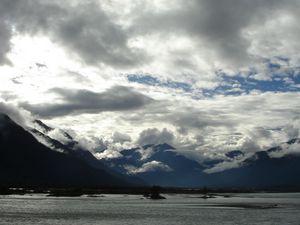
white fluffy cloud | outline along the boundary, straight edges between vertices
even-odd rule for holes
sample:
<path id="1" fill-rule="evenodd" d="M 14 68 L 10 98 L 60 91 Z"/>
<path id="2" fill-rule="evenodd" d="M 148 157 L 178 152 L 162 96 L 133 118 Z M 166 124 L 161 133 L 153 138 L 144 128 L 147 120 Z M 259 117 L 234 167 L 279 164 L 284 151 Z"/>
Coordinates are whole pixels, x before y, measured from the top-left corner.
<path id="1" fill-rule="evenodd" d="M 142 146 L 152 144 L 156 144 L 154 145 L 166 143 L 171 144 L 174 142 L 174 138 L 175 138 L 173 133 L 169 131 L 165 128 L 161 131 L 156 128 L 150 128 L 141 132 L 137 141 L 138 145 Z"/>
<path id="2" fill-rule="evenodd" d="M 129 172 L 127 173 L 133 174 L 149 172 L 160 171 L 164 171 L 168 172 L 172 171 L 172 167 L 171 169 L 168 165 L 163 164 L 162 162 L 156 161 L 152 161 L 150 162 L 145 163 L 140 167 L 139 168 L 132 166 L 127 166 L 125 169 Z"/>

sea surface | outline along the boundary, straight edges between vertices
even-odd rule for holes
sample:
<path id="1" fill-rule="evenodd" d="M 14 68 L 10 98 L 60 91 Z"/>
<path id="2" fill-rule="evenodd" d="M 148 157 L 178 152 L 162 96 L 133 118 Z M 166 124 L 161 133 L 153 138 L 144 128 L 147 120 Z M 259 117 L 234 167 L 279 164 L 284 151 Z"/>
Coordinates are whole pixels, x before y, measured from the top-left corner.
<path id="1" fill-rule="evenodd" d="M 226 197 L 218 196 L 216 198 L 204 199 L 197 195 L 163 195 L 168 199 L 164 200 L 150 200 L 138 195 L 100 195 L 96 197 L 83 196 L 81 197 L 49 197 L 37 194 L 20 196 L 14 195 L 0 196 L 0 225 L 31 225 L 35 224 L 50 225 L 114 225 L 118 224 L 123 225 L 226 225 L 300 225 L 300 193 L 257 193 L 255 194 L 234 194 Z"/>

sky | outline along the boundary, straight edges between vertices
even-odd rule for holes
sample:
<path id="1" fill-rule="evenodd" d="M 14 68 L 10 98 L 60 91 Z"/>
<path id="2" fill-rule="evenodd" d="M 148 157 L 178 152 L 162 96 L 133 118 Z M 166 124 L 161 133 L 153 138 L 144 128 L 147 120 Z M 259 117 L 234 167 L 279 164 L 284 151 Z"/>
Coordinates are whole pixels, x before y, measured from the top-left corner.
<path id="1" fill-rule="evenodd" d="M 201 161 L 206 158 L 212 158 L 232 150 L 240 150 L 244 152 L 254 152 L 266 149 L 299 136 L 300 122 L 300 26 L 300 0 L 171 0 L 88 0 L 84 1 L 72 0 L 0 0 L 0 111 L 8 113 L 23 125 L 34 118 L 40 119 L 51 126 L 66 130 L 99 158 L 118 157 L 121 149 L 150 144 L 168 143 L 175 147 L 177 151 Z M 53 136 L 59 138 L 59 132 L 53 132 Z"/>

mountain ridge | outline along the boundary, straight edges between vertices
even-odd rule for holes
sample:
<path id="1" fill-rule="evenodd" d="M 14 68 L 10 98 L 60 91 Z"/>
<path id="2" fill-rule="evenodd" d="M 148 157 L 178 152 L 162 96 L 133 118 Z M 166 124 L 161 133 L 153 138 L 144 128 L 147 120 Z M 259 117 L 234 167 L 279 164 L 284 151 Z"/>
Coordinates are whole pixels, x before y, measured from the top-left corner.
<path id="1" fill-rule="evenodd" d="M 73 187 L 102 187 L 125 186 L 131 186 L 134 185 L 120 178 L 112 175 L 106 171 L 94 168 L 83 161 L 71 155 L 53 151 L 36 140 L 33 135 L 28 132 L 22 127 L 13 122 L 7 115 L 0 114 L 0 156 L 0 178 L 2 186 L 36 186 Z"/>
<path id="2" fill-rule="evenodd" d="M 206 161 L 199 163 L 178 153 L 175 148 L 166 143 L 155 145 L 151 144 L 131 149 L 124 149 L 120 152 L 123 157 L 99 160 L 94 157 L 92 153 L 81 148 L 73 137 L 63 130 L 65 137 L 69 140 L 66 144 L 49 137 L 46 133 L 54 130 L 41 121 L 37 122 L 44 130 L 42 132 L 34 128 L 25 129 L 13 121 L 6 115 L 0 113 L 0 185 L 25 185 L 48 186 L 73 186 L 104 187 L 142 185 L 155 185 L 181 187 L 202 187 L 239 188 L 300 187 L 300 157 L 299 150 L 300 138 L 295 138 L 267 150 L 256 152 L 249 156 L 244 152 L 237 150 L 225 153 L 223 158 Z M 38 142 L 33 134 L 44 140 L 52 149 Z"/>
<path id="3" fill-rule="evenodd" d="M 188 186 L 197 187 L 202 186 L 247 188 L 248 187 L 258 188 L 272 186 L 290 186 L 294 185 L 300 187 L 300 180 L 296 174 L 300 174 L 300 155 L 286 152 L 281 158 L 271 157 L 270 153 L 274 152 L 274 150 L 283 152 L 286 150 L 279 146 L 268 149 L 265 151 L 259 151 L 249 156 L 245 155 L 242 151 L 237 150 L 225 153 L 226 159 L 211 160 L 200 163 L 178 154 L 172 146 L 166 145 L 168 149 L 162 149 L 162 145 L 154 145 L 138 148 L 129 149 L 121 151 L 124 157 L 113 159 L 106 159 L 106 165 L 111 167 L 122 173 L 134 172 L 137 176 L 142 177 L 151 184 L 166 186 Z M 141 160 L 142 154 L 142 149 L 148 149 L 154 148 L 154 153 L 146 160 Z M 282 144 L 290 146 L 294 144 L 300 143 L 300 139 L 294 139 Z M 225 167 L 210 173 L 204 172 L 217 167 Z M 157 162 L 152 164 L 156 166 L 156 170 L 150 167 L 151 162 Z M 163 168 L 171 168 L 167 170 L 163 170 Z M 282 180 L 280 176 L 284 177 Z"/>

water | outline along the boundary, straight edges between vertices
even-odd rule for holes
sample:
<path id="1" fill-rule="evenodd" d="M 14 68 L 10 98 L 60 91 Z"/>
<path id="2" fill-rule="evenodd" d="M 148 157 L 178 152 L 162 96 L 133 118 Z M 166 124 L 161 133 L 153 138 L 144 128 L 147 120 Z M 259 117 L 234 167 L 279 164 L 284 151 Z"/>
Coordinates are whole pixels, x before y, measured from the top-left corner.
<path id="1" fill-rule="evenodd" d="M 220 225 L 300 225 L 300 194 L 293 193 L 291 194 L 237 194 L 229 198 L 219 197 L 212 199 L 202 199 L 195 195 L 165 195 L 168 200 L 150 200 L 144 199 L 140 196 L 128 195 L 106 195 L 95 198 L 86 196 L 75 198 L 65 198 L 47 197 L 43 195 L 7 196 L 0 196 L 0 225 L 30 225 L 34 224 L 53 225 L 59 224 L 62 225 L 87 225 L 91 224 L 96 225 L 117 225 L 115 224 L 127 225 Z"/>

